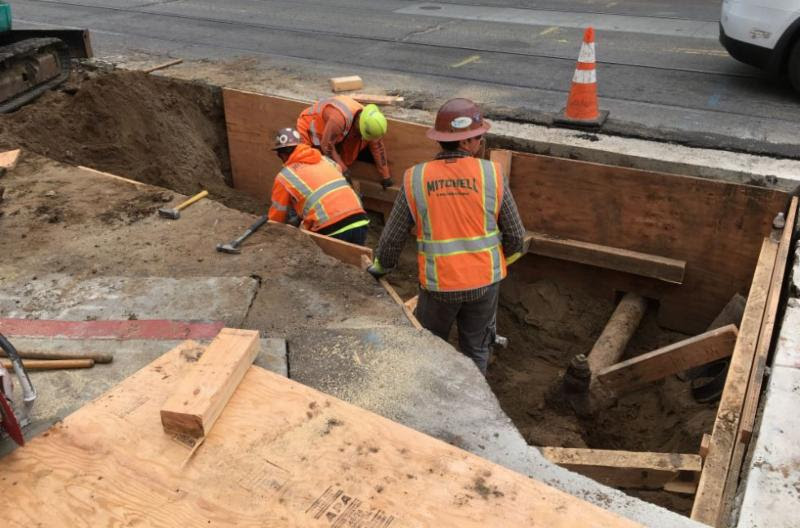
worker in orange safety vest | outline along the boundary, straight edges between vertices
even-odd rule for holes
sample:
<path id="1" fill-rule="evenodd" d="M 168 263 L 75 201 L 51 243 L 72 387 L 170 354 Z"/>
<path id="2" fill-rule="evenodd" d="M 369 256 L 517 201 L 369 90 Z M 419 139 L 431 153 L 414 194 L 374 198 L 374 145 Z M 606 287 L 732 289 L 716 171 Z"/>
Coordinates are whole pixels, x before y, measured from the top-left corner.
<path id="1" fill-rule="evenodd" d="M 268 214 L 270 220 L 283 223 L 292 223 L 292 217 L 296 217 L 305 229 L 355 244 L 364 245 L 367 235 L 369 220 L 359 198 L 343 176 L 337 164 L 310 146 L 303 144 L 299 133 L 294 128 L 284 128 L 277 133 L 273 149 L 285 165 L 273 182 L 271 205 Z"/>
<path id="2" fill-rule="evenodd" d="M 387 120 L 375 104 L 369 104 L 364 106 L 348 96 L 335 96 L 319 101 L 304 110 L 299 116 L 296 126 L 304 143 L 320 149 L 322 153 L 335 161 L 349 182 L 349 167 L 357 160 L 373 162 L 381 176 L 381 184 L 385 189 L 392 184 L 386 151 L 382 138 L 386 133 L 388 128 Z"/>
<path id="3" fill-rule="evenodd" d="M 490 128 L 476 104 L 467 99 L 457 98 L 446 102 L 438 111 L 434 127 L 428 130 L 427 136 L 439 142 L 442 150 L 433 161 L 418 164 L 405 172 L 402 186 L 381 236 L 374 261 L 367 271 L 378 279 L 396 265 L 410 229 L 416 227 L 420 295 L 415 313 L 422 326 L 446 341 L 453 323 L 457 323 L 460 350 L 474 361 L 482 373 L 486 373 L 491 346 L 496 338 L 496 317 L 500 282 L 507 274 L 507 265 L 522 255 L 525 231 L 512 195 L 498 163 L 474 157 L 483 149 L 482 136 Z"/>

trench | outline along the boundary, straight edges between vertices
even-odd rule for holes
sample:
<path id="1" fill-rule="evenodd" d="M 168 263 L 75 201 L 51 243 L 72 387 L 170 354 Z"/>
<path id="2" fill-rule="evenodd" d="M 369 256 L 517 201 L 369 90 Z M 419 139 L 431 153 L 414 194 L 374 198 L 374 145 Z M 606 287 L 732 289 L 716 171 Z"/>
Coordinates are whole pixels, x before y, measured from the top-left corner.
<path id="1" fill-rule="evenodd" d="M 263 213 L 265 200 L 256 200 L 232 188 L 221 91 L 214 87 L 135 72 L 109 72 L 77 68 L 68 83 L 15 113 L 0 117 L 0 147 L 25 149 L 65 163 L 82 165 L 189 195 L 204 189 L 225 206 L 252 213 Z M 672 377 L 620 398 L 610 407 L 585 420 L 548 401 L 547 395 L 575 354 L 588 352 L 614 309 L 614 300 L 576 291 L 555 280 L 544 279 L 530 284 L 514 276 L 513 269 L 502 287 L 497 332 L 509 338 L 509 347 L 496 350 L 489 367 L 488 380 L 502 407 L 530 445 L 686 453 L 696 453 L 703 433 L 712 429 L 717 404 L 703 404 L 693 401 L 688 383 Z M 651 307 L 625 353 L 630 357 L 682 339 L 687 336 L 658 327 Z M 417 274 L 414 248 L 409 238 L 399 266 L 389 278 L 404 300 L 417 294 Z M 626 492 L 684 514 L 689 514 L 693 497 L 661 491 L 625 490 Z M 383 223 L 379 216 L 374 214 L 368 245 L 375 247 Z"/>

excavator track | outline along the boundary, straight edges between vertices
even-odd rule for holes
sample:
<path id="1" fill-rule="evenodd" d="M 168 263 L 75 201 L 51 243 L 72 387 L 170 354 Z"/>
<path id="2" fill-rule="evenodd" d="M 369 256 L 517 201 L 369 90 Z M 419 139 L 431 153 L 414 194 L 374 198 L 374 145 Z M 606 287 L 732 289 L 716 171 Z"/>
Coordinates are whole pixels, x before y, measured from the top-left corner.
<path id="1" fill-rule="evenodd" d="M 46 91 L 66 81 L 70 73 L 70 57 L 68 48 L 61 40 L 54 38 L 31 38 L 0 47 L 0 113 L 9 113 L 30 102 Z"/>

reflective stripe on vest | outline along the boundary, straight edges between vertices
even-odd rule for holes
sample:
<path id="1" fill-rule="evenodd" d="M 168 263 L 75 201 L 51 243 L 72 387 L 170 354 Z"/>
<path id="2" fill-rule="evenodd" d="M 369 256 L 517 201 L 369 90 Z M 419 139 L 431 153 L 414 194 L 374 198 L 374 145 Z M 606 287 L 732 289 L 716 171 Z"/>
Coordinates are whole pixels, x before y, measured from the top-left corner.
<path id="1" fill-rule="evenodd" d="M 482 203 L 484 210 L 484 225 L 485 235 L 473 237 L 442 240 L 433 240 L 433 231 L 430 219 L 424 178 L 427 162 L 413 167 L 411 177 L 411 194 L 413 198 L 417 218 L 420 224 L 421 237 L 418 241 L 418 252 L 423 256 L 425 264 L 425 288 L 432 291 L 438 291 L 440 287 L 436 262 L 437 257 L 456 255 L 466 253 L 488 252 L 491 262 L 492 283 L 498 282 L 502 279 L 503 269 L 501 249 L 502 239 L 496 221 L 499 210 L 499 202 L 497 192 L 498 176 L 495 171 L 494 164 L 487 160 L 478 160 L 483 182 Z"/>
<path id="2" fill-rule="evenodd" d="M 313 145 L 318 146 L 322 143 L 316 128 L 316 119 L 321 118 L 324 110 L 327 105 L 334 105 L 344 116 L 346 121 L 345 132 L 346 136 L 353 124 L 354 115 L 350 108 L 339 100 L 335 98 L 329 98 L 315 103 L 308 114 L 312 117 L 309 129 Z"/>
<path id="3" fill-rule="evenodd" d="M 303 211 L 303 217 L 307 217 L 312 210 L 316 211 L 317 218 L 320 223 L 324 223 L 329 220 L 329 216 L 321 201 L 327 195 L 339 189 L 349 187 L 349 184 L 342 178 L 326 183 L 316 190 L 312 192 L 310 188 L 288 167 L 284 167 L 280 172 L 289 182 L 293 186 L 304 196 L 305 201 Z"/>

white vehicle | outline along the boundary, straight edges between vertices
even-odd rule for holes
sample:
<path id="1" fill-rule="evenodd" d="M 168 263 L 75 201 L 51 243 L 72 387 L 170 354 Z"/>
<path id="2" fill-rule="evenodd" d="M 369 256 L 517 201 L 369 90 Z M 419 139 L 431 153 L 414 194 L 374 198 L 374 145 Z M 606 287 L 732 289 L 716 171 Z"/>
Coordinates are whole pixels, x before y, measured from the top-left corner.
<path id="1" fill-rule="evenodd" d="M 800 0 L 723 0 L 720 25 L 720 42 L 735 59 L 762 69 L 776 76 L 787 75 L 793 87 L 800 92 Z"/>

